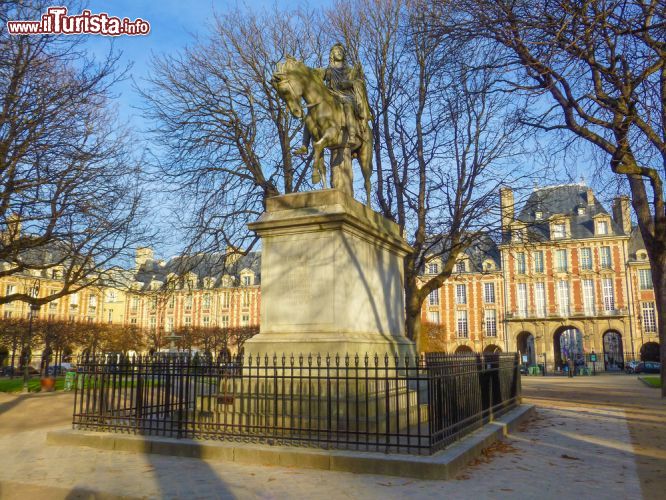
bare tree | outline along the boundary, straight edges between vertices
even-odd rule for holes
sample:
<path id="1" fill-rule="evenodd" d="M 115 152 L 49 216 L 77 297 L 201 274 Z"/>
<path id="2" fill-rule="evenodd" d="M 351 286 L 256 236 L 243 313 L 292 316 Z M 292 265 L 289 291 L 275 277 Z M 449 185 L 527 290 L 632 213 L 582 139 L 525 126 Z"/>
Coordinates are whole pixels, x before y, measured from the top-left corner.
<path id="1" fill-rule="evenodd" d="M 522 108 L 502 92 L 501 74 L 490 63 L 478 70 L 473 62 L 493 60 L 493 54 L 484 48 L 430 36 L 426 32 L 426 3 L 418 0 L 359 0 L 339 3 L 329 14 L 333 31 L 343 33 L 348 45 L 358 48 L 356 56 L 365 63 L 370 103 L 374 110 L 373 129 L 375 141 L 376 195 L 382 214 L 399 224 L 415 251 L 405 261 L 406 329 L 409 337 L 418 342 L 420 338 L 422 304 L 432 291 L 438 289 L 451 274 L 456 261 L 463 252 L 498 225 L 497 198 L 499 188 L 503 183 L 519 184 L 525 171 L 514 163 L 525 148 L 527 131 L 513 118 Z M 426 261 L 437 257 L 443 262 L 437 272 L 424 277 Z"/>
<path id="2" fill-rule="evenodd" d="M 291 149 L 302 127 L 299 121 L 292 118 L 269 81 L 276 64 L 289 54 L 316 62 L 322 43 L 317 37 L 316 15 L 302 11 L 256 14 L 245 11 L 236 11 L 223 15 L 218 15 L 208 36 L 180 54 L 164 56 L 154 59 L 152 76 L 142 93 L 148 102 L 147 112 L 155 121 L 154 133 L 166 153 L 159 158 L 159 171 L 175 188 L 189 212 L 181 217 L 181 223 L 189 234 L 189 249 L 193 253 L 201 251 L 221 252 L 251 249 L 256 239 L 245 226 L 263 213 L 267 197 L 299 191 L 307 184 L 310 160 L 292 156 Z"/>
<path id="3" fill-rule="evenodd" d="M 308 161 L 296 160 L 290 155 L 300 129 L 268 82 L 276 63 L 290 53 L 313 66 L 322 66 L 321 54 L 326 54 L 333 41 L 345 41 L 352 59 L 365 67 L 373 119 L 376 179 L 375 200 L 382 214 L 398 223 L 416 252 L 406 261 L 407 332 L 411 339 L 419 339 L 421 304 L 449 276 L 458 255 L 478 239 L 479 232 L 496 224 L 497 189 L 502 182 L 517 182 L 521 171 L 513 165 L 502 170 L 521 151 L 524 133 L 513 117 L 517 111 L 497 89 L 502 84 L 492 70 L 474 71 L 463 62 L 469 57 L 477 60 L 492 56 L 467 45 L 446 45 L 436 38 L 424 36 L 423 2 L 390 0 L 344 1 L 320 15 L 300 11 L 266 15 L 240 12 L 218 17 L 211 36 L 180 55 L 156 60 L 151 85 L 143 92 L 167 154 L 161 165 L 164 174 L 178 183 L 188 205 L 194 207 L 195 217 L 187 221 L 196 251 L 225 251 L 229 246 L 249 249 L 255 240 L 245 226 L 263 212 L 266 198 L 307 188 Z M 419 280 L 428 258 L 443 257 L 442 269 L 423 283 Z"/>
<path id="4" fill-rule="evenodd" d="M 6 23 L 8 19 L 39 19 L 47 3 L 15 1 L 0 4 L 0 234 L 0 277 L 19 275 L 53 278 L 61 280 L 61 288 L 40 293 L 34 288 L 20 289 L 0 297 L 0 304 L 18 300 L 40 305 L 105 279 L 103 271 L 124 257 L 124 252 L 150 237 L 139 222 L 141 196 L 139 163 L 132 156 L 132 144 L 127 133 L 118 126 L 110 106 L 110 88 L 124 73 L 118 69 L 118 56 L 112 53 L 100 62 L 88 57 L 78 37 L 22 36 L 8 35 Z"/>
<path id="5" fill-rule="evenodd" d="M 666 12 L 661 0 L 589 0 L 584 2 L 558 1 L 497 1 L 476 0 L 461 3 L 459 11 L 441 3 L 435 23 L 441 34 L 461 36 L 479 41 L 491 40 L 504 59 L 505 67 L 516 88 L 543 100 L 521 118 L 525 123 L 546 131 L 565 131 L 588 143 L 603 155 L 610 171 L 624 179 L 630 188 L 632 203 L 651 264 L 657 304 L 661 359 L 666 359 L 666 211 L 663 182 L 666 170 Z M 666 372 L 662 371 L 662 396 L 666 396 Z"/>

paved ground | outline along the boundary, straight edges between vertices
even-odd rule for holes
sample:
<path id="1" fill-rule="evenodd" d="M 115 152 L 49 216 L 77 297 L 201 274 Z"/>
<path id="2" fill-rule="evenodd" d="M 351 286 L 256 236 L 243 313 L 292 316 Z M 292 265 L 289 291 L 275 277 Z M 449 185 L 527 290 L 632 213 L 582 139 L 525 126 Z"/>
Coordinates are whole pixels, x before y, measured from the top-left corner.
<path id="1" fill-rule="evenodd" d="M 562 498 L 572 497 L 620 499 L 625 498 L 662 498 L 666 479 L 666 407 L 657 390 L 647 388 L 633 376 L 598 376 L 593 378 L 526 378 L 523 385 L 526 399 L 538 405 L 538 415 L 507 441 L 491 448 L 452 481 L 424 481 L 348 473 L 255 466 L 88 449 L 45 446 L 46 429 L 65 427 L 69 420 L 71 396 L 67 394 L 45 395 L 0 395 L 0 499 L 35 498 L 223 498 L 366 498 L 370 499 L 413 498 Z"/>

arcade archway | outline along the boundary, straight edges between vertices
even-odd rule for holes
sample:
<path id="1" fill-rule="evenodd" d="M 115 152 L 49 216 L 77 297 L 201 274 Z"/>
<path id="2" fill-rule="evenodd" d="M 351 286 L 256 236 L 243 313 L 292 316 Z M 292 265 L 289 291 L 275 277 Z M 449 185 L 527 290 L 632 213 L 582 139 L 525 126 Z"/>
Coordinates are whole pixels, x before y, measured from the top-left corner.
<path id="1" fill-rule="evenodd" d="M 457 354 L 471 354 L 474 352 L 469 346 L 463 345 L 459 345 L 456 349 L 454 353 Z"/>
<path id="2" fill-rule="evenodd" d="M 527 331 L 522 331 L 517 337 L 517 348 L 520 353 L 521 357 L 520 363 L 524 363 L 525 356 L 527 356 L 527 365 L 531 366 L 536 364 L 535 338 L 533 334 Z"/>
<path id="3" fill-rule="evenodd" d="M 617 331 L 613 330 L 609 330 L 603 334 L 604 366 L 606 371 L 620 371 L 624 369 L 624 363 L 623 346 L 621 334 Z"/>
<path id="4" fill-rule="evenodd" d="M 660 348 L 659 343 L 655 342 L 647 342 L 641 347 L 640 354 L 641 361 L 651 361 L 660 362 Z"/>
<path id="5" fill-rule="evenodd" d="M 553 342 L 555 366 L 562 369 L 567 360 L 572 359 L 577 366 L 584 364 L 583 336 L 581 331 L 574 327 L 570 326 L 565 326 L 558 329 L 554 334 Z"/>
<path id="6" fill-rule="evenodd" d="M 502 352 L 502 349 L 498 346 L 493 344 L 489 344 L 483 349 L 483 353 L 486 354 L 498 354 Z"/>

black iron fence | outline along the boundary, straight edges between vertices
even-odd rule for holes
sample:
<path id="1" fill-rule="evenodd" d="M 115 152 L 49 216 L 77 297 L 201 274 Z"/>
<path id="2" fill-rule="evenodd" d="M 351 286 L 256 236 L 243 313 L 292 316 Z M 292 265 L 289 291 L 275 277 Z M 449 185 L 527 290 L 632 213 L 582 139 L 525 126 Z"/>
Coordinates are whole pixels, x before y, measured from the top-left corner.
<path id="1" fill-rule="evenodd" d="M 274 444 L 405 453 L 430 454 L 442 448 L 518 404 L 520 396 L 519 358 L 514 354 L 470 355 L 448 355 L 434 353 L 418 359 L 370 356 L 249 357 L 244 360 L 213 359 L 180 355 L 139 356 L 130 358 L 108 356 L 79 359 L 73 419 L 74 428 L 183 438 L 245 440 Z"/>

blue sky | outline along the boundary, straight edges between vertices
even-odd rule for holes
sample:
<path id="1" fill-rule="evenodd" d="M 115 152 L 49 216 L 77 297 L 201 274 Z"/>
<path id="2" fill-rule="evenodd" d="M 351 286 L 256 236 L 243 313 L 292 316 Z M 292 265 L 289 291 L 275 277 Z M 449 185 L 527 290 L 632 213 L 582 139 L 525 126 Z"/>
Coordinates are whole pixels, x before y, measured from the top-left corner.
<path id="1" fill-rule="evenodd" d="M 112 39 L 100 36 L 90 36 L 88 43 L 90 49 L 93 53 L 106 54 L 112 41 L 115 48 L 122 52 L 122 63 L 133 63 L 132 76 L 139 86 L 148 73 L 149 63 L 153 54 L 176 52 L 191 43 L 195 35 L 205 33 L 214 12 L 222 13 L 237 7 L 270 11 L 280 7 L 295 6 L 297 2 L 281 0 L 253 0 L 244 2 L 220 0 L 193 0 L 189 1 L 175 0 L 146 1 L 134 0 L 89 0 L 89 9 L 94 13 L 105 12 L 110 15 L 129 18 L 133 20 L 140 17 L 151 24 L 151 33 L 146 36 L 123 36 Z M 117 101 L 121 118 L 129 120 L 132 125 L 140 129 L 146 125 L 142 119 L 140 110 L 135 109 L 142 104 L 131 81 L 127 80 L 119 85 L 116 90 L 118 97 Z M 317 0 L 301 3 L 310 6 L 325 5 L 330 2 L 323 0 Z"/>

